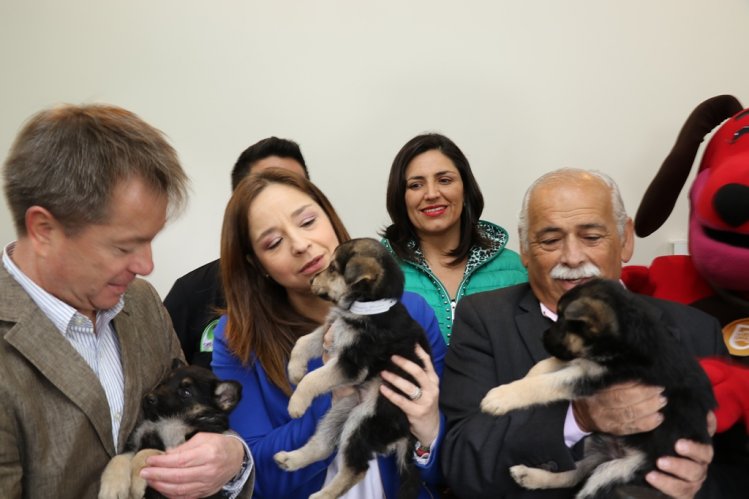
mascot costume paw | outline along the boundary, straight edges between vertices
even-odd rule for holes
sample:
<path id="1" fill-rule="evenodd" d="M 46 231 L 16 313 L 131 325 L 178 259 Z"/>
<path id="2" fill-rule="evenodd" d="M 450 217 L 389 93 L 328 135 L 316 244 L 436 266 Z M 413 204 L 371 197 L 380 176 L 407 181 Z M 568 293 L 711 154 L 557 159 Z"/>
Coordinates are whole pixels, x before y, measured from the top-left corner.
<path id="1" fill-rule="evenodd" d="M 711 468 L 717 475 L 721 484 L 720 497 L 749 497 L 749 346 L 749 113 L 734 96 L 722 95 L 708 99 L 695 108 L 683 126 L 674 146 L 645 193 L 635 217 L 635 232 L 640 237 L 646 237 L 659 228 L 669 216 L 690 172 L 700 145 L 706 135 L 723 122 L 706 147 L 689 196 L 690 206 L 688 243 L 690 255 L 672 255 L 654 258 L 649 267 L 627 266 L 623 268 L 622 278 L 629 289 L 641 293 L 690 305 L 715 317 L 721 325 L 726 346 L 734 360 L 703 359 L 701 363 L 711 380 L 719 406 L 716 412 L 719 434 L 715 441 L 716 457 Z"/>

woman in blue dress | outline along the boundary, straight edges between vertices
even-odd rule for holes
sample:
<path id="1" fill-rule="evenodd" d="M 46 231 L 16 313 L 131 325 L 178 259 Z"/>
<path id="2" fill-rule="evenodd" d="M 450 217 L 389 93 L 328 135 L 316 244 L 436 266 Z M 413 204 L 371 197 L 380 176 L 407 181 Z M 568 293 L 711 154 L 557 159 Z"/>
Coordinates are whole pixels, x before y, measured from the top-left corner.
<path id="1" fill-rule="evenodd" d="M 305 178 L 275 168 L 249 176 L 235 190 L 225 212 L 221 243 L 221 268 L 227 308 L 216 329 L 212 366 L 219 378 L 238 380 L 243 386 L 241 402 L 230 416 L 231 427 L 241 435 L 251 448 L 256 469 L 255 498 L 301 498 L 318 491 L 335 475 L 338 464 L 336 455 L 293 472 L 282 471 L 272 459 L 276 452 L 300 448 L 312 435 L 318 422 L 330 407 L 333 399 L 349 394 L 339 392 L 318 397 L 300 419 L 291 419 L 286 408 L 292 389 L 286 370 L 289 354 L 297 338 L 311 331 L 324 322 L 331 304 L 312 294 L 309 288 L 310 277 L 327 267 L 338 244 L 349 239 L 347 231 L 324 194 Z M 404 359 L 395 359 L 398 365 L 415 377 L 422 391 L 405 379 L 386 372 L 381 375 L 405 393 L 421 393 L 417 399 L 412 400 L 382 386 L 382 394 L 403 410 L 409 419 L 412 432 L 418 442 L 413 454 L 423 480 L 419 497 L 437 497 L 431 486 L 439 484 L 440 475 L 437 457 L 444 421 L 438 409 L 439 380 L 446 348 L 432 310 L 419 295 L 405 292 L 402 301 L 411 314 L 424 328 L 431 344 L 432 358 L 417 349 L 426 364 L 425 368 Z M 345 498 L 371 499 L 396 496 L 399 483 L 397 465 L 392 455 L 372 460 L 365 478 L 346 494 Z M 323 359 L 311 361 L 310 370 L 322 366 Z"/>

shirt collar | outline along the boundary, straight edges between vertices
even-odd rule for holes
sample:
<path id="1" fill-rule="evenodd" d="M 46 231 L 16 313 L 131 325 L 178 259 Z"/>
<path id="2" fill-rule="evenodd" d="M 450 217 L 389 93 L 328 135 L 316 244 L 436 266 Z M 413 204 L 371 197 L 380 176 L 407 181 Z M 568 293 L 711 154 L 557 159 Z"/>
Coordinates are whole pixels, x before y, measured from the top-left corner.
<path id="1" fill-rule="evenodd" d="M 549 308 L 539 301 L 541 312 L 543 316 L 548 318 L 554 322 L 558 321 L 558 314 L 550 310 Z M 625 283 L 620 279 L 619 280 L 620 284 L 627 290 Z"/>
<path id="2" fill-rule="evenodd" d="M 15 248 L 16 243 L 12 242 L 3 249 L 2 261 L 5 268 L 32 299 L 44 314 L 64 336 L 72 321 L 78 316 L 85 317 L 73 307 L 49 293 L 23 273 L 20 268 L 16 266 L 11 257 Z M 100 330 L 108 324 L 124 307 L 124 294 L 113 308 L 96 312 L 96 331 Z"/>
<path id="3" fill-rule="evenodd" d="M 541 313 L 543 316 L 548 318 L 554 322 L 556 322 L 558 318 L 558 315 L 552 311 L 545 305 L 543 303 L 539 302 L 541 310 Z"/>

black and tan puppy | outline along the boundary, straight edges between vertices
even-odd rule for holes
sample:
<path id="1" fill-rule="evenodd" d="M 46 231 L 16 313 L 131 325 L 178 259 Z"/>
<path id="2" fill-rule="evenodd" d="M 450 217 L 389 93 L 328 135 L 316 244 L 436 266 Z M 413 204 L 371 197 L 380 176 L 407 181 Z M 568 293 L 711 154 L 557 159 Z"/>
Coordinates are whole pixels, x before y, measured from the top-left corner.
<path id="1" fill-rule="evenodd" d="M 424 331 L 399 301 L 404 287 L 403 274 L 395 261 L 378 241 L 366 238 L 348 241 L 338 247 L 328 268 L 312 278 L 312 292 L 335 303 L 324 325 L 299 339 L 292 350 L 288 368 L 291 381 L 298 384 L 289 402 L 289 414 L 296 418 L 302 415 L 316 396 L 344 386 L 355 386 L 357 394 L 338 400 L 319 423 L 315 433 L 305 445 L 297 450 L 277 453 L 274 458 L 283 469 L 293 471 L 330 456 L 338 446 L 344 464 L 331 483 L 311 497 L 316 499 L 339 497 L 364 477 L 368 468 L 368 462 L 376 454 L 396 453 L 401 472 L 400 497 L 416 497 L 418 493 L 418 477 L 412 458 L 415 441 L 409 430 L 408 420 L 402 411 L 379 393 L 381 371 L 388 370 L 417 384 L 415 380 L 391 361 L 392 355 L 398 355 L 424 366 L 415 352 L 417 343 L 429 354 L 430 347 Z M 306 373 L 308 361 L 323 354 L 323 338 L 329 326 L 332 333 L 332 357 L 319 369 Z"/>
<path id="2" fill-rule="evenodd" d="M 187 366 L 176 358 L 172 370 L 166 379 L 144 397 L 142 402 L 144 419 L 136 428 L 126 446 L 126 452 L 111 459 L 102 475 L 99 499 L 118 499 L 163 498 L 161 494 L 147 486 L 146 482 L 138 475 L 145 464 L 146 458 L 181 444 L 199 432 L 223 433 L 229 429 L 228 415 L 241 399 L 241 385 L 234 381 L 220 381 L 210 370 L 196 366 Z M 211 497 L 223 497 L 219 494 Z"/>
<path id="3" fill-rule="evenodd" d="M 544 333 L 543 341 L 546 350 L 553 356 L 536 364 L 523 379 L 490 390 L 481 403 L 481 411 L 500 416 L 512 410 L 563 400 L 572 400 L 594 394 L 598 390 L 620 382 L 636 380 L 648 385 L 664 387 L 668 404 L 661 410 L 665 420 L 651 432 L 619 437 L 605 434 L 595 434 L 586 440 L 584 457 L 572 471 L 555 473 L 522 465 L 511 466 L 510 473 L 517 483 L 528 489 L 562 488 L 573 487 L 585 481 L 576 498 L 663 497 L 645 483 L 644 475 L 656 468 L 656 460 L 663 455 L 675 455 L 674 444 L 680 437 L 703 443 L 711 442 L 707 427 L 707 413 L 715 407 L 711 385 L 697 361 L 687 353 L 662 322 L 655 318 L 648 303 L 624 289 L 620 282 L 596 279 L 574 288 L 561 297 L 558 306 L 558 321 Z"/>

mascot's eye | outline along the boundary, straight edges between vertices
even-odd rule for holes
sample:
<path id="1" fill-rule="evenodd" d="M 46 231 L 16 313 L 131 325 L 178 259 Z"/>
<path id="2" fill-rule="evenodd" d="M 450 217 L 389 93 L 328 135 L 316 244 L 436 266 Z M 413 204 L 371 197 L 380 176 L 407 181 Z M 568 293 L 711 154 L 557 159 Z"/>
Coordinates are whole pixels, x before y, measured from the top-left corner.
<path id="1" fill-rule="evenodd" d="M 186 399 L 191 397 L 191 392 L 188 388 L 180 387 L 177 392 L 178 396 L 183 399 Z"/>
<path id="2" fill-rule="evenodd" d="M 749 126 L 744 126 L 733 134 L 732 141 L 730 142 L 734 143 L 735 142 L 744 135 L 746 135 L 749 131 Z"/>

